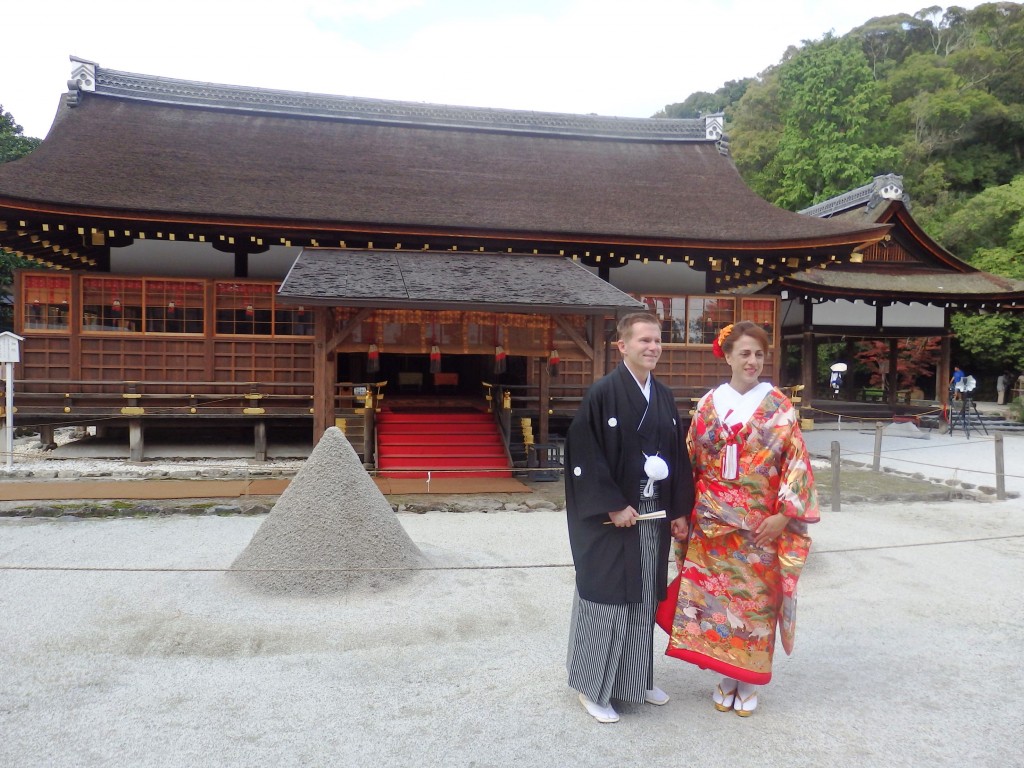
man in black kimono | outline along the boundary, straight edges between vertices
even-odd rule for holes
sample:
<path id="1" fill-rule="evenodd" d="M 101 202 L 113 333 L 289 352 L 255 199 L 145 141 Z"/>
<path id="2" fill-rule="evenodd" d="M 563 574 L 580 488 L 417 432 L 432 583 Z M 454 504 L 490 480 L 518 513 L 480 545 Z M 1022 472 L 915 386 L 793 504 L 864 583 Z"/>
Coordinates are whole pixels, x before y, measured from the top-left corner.
<path id="1" fill-rule="evenodd" d="M 669 696 L 653 685 L 653 628 L 656 603 L 665 597 L 670 538 L 686 539 L 694 498 L 692 473 L 685 445 L 685 433 L 670 389 L 654 379 L 653 372 L 661 353 L 661 328 L 659 320 L 649 313 L 634 313 L 619 320 L 617 345 L 623 359 L 617 369 L 591 385 L 569 429 L 565 450 L 567 518 L 576 579 L 567 664 L 570 686 L 579 692 L 580 702 L 594 718 L 603 723 L 617 722 L 618 715 L 609 702 L 611 698 L 630 703 L 666 704 Z"/>

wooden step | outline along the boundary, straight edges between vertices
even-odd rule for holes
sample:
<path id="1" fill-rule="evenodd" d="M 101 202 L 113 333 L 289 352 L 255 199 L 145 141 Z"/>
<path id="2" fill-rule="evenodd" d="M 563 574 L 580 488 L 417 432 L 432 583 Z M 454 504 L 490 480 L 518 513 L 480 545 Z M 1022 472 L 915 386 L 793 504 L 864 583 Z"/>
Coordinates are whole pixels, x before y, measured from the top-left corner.
<path id="1" fill-rule="evenodd" d="M 439 477 L 481 477 L 488 476 L 511 477 L 511 469 L 505 449 L 492 415 L 482 411 L 458 410 L 385 411 L 379 414 L 377 440 L 378 448 L 377 467 L 382 477 L 426 478 L 427 472 L 437 472 Z"/>

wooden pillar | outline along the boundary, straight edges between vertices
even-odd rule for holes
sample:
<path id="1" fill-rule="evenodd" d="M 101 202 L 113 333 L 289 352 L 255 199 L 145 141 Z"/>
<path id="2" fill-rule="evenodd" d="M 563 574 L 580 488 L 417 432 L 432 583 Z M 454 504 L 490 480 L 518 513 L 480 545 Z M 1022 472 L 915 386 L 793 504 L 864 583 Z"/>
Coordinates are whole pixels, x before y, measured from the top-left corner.
<path id="1" fill-rule="evenodd" d="M 51 424 L 47 424 L 38 426 L 40 442 L 46 449 L 53 449 L 57 447 L 55 442 L 54 435 L 55 427 Z"/>
<path id="2" fill-rule="evenodd" d="M 248 253 L 244 251 L 236 251 L 234 254 L 234 277 L 239 278 L 248 278 L 249 268 Z"/>
<path id="3" fill-rule="evenodd" d="M 785 368 L 785 362 L 788 356 L 788 344 L 787 339 L 783 338 L 779 340 L 776 381 L 778 386 L 790 386 L 788 379 L 788 372 Z"/>
<path id="4" fill-rule="evenodd" d="M 256 421 L 254 428 L 254 440 L 255 444 L 254 457 L 256 461 L 263 462 L 267 460 L 267 438 L 266 423 L 263 419 Z"/>
<path id="5" fill-rule="evenodd" d="M 376 421 L 374 409 L 376 406 L 372 407 L 364 407 L 363 418 L 363 430 L 364 434 L 363 453 L 363 460 L 364 466 L 371 467 L 376 467 L 376 457 L 374 454 Z"/>
<path id="6" fill-rule="evenodd" d="M 538 432 L 537 442 L 544 444 L 548 444 L 549 430 L 550 388 L 550 375 L 546 358 L 541 357 L 539 361 L 539 409 Z"/>
<path id="7" fill-rule="evenodd" d="M 144 459 L 144 431 L 142 419 L 130 419 L 129 424 L 129 460 L 135 462 L 142 462 Z"/>
<path id="8" fill-rule="evenodd" d="M 317 444 L 325 431 L 333 422 L 333 393 L 336 375 L 334 367 L 334 350 L 329 349 L 329 341 L 332 336 L 333 324 L 333 310 L 329 307 L 315 307 L 314 348 L 313 417 L 313 445 Z"/>
<path id="9" fill-rule="evenodd" d="M 948 335 L 943 335 L 940 341 L 940 352 L 936 375 L 936 380 L 935 384 L 936 388 L 935 398 L 941 405 L 948 405 L 949 401 L 949 381 L 952 375 L 951 370 L 951 337 Z"/>
<path id="10" fill-rule="evenodd" d="M 893 338 L 889 340 L 889 362 L 888 383 L 889 395 L 888 399 L 890 407 L 895 407 L 898 397 L 897 393 L 898 389 L 899 374 L 898 367 L 898 339 Z"/>
<path id="11" fill-rule="evenodd" d="M 592 316 L 590 322 L 591 326 L 591 343 L 593 351 L 593 359 L 592 382 L 604 376 L 607 366 L 607 356 L 608 346 L 604 337 L 604 320 L 603 316 Z"/>
<path id="12" fill-rule="evenodd" d="M 809 403 L 815 398 L 815 378 L 816 368 L 814 335 L 813 331 L 804 331 L 802 338 L 801 357 L 801 383 L 804 387 L 802 394 L 804 404 Z"/>

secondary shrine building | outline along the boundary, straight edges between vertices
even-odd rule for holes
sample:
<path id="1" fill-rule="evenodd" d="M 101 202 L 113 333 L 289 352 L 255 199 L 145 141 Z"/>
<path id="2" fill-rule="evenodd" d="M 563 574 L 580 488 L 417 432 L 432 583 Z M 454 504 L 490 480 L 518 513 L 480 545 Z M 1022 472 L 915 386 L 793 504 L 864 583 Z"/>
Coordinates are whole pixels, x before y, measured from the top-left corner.
<path id="1" fill-rule="evenodd" d="M 16 332 L 24 338 L 15 394 L 16 422 L 25 425 L 96 424 L 130 433 L 133 457 L 143 457 L 143 432 L 149 425 L 217 423 L 252 426 L 259 457 L 279 424 L 304 424 L 314 440 L 330 425 L 341 424 L 368 467 L 415 470 L 388 452 L 387 421 L 415 411 L 484 413 L 503 443 L 497 463 L 512 468 L 518 447 L 551 443 L 591 382 L 615 365 L 615 316 L 646 306 L 664 320 L 664 353 L 657 373 L 682 398 L 697 396 L 727 377 L 709 345 L 720 327 L 738 319 L 755 320 L 768 331 L 773 347 L 764 377 L 777 382 L 785 286 L 809 286 L 807 277 L 857 263 L 891 231 L 890 221 L 800 215 L 771 206 L 746 187 L 729 158 L 720 114 L 692 120 L 640 119 L 443 106 L 200 83 L 117 71 L 74 57 L 73 74 L 46 139 L 31 156 L 0 166 L 0 246 L 47 268 L 18 272 L 14 291 Z M 466 449 L 448 468 L 468 470 L 479 449 Z"/>

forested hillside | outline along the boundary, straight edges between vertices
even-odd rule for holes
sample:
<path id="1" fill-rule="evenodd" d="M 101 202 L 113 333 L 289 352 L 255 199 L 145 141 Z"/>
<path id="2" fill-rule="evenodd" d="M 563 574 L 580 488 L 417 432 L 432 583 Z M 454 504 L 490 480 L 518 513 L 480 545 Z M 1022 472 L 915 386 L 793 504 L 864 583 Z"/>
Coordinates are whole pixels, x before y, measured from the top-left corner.
<path id="1" fill-rule="evenodd" d="M 731 153 L 746 182 L 763 197 L 784 208 L 798 210 L 869 182 L 876 174 L 899 173 L 912 197 L 913 215 L 936 240 L 959 257 L 986 271 L 1024 279 L 1024 4 L 997 1 L 973 9 L 929 7 L 914 13 L 873 18 L 840 38 L 830 34 L 786 51 L 780 62 L 751 78 L 727 83 L 714 93 L 693 93 L 681 103 L 668 105 L 659 116 L 686 117 L 724 109 Z M 1024 368 L 1024 318 L 976 314 L 953 318 L 962 353 L 972 364 Z"/>

